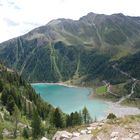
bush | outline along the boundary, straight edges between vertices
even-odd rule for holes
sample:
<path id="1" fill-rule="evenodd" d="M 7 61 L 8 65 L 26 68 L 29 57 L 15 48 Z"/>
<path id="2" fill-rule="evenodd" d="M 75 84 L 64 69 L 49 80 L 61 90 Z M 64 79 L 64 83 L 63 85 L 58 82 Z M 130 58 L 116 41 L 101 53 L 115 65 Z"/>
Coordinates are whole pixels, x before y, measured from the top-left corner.
<path id="1" fill-rule="evenodd" d="M 107 116 L 107 119 L 113 119 L 117 118 L 115 114 L 111 113 Z"/>

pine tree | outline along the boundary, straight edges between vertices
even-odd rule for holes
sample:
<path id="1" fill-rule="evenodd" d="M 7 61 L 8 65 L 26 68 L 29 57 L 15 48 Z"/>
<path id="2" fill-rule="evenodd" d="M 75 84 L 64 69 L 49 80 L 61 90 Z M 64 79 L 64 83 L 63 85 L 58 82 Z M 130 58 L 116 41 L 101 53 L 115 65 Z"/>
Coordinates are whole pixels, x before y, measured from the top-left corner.
<path id="1" fill-rule="evenodd" d="M 19 110 L 17 106 L 15 104 L 14 107 L 14 111 L 12 112 L 12 116 L 14 123 L 15 127 L 14 128 L 14 136 L 16 139 L 17 135 L 17 128 L 21 115 Z"/>
<path id="2" fill-rule="evenodd" d="M 4 89 L 1 96 L 1 100 L 3 105 L 6 105 L 7 103 L 8 97 L 8 93 L 6 89 Z"/>
<path id="3" fill-rule="evenodd" d="M 2 92 L 3 88 L 3 84 L 1 80 L 0 81 L 0 92 Z"/>
<path id="4" fill-rule="evenodd" d="M 84 121 L 82 122 L 86 124 L 91 122 L 91 118 L 89 113 L 86 107 L 84 107 L 82 111 L 83 120 Z"/>
<path id="5" fill-rule="evenodd" d="M 32 130 L 32 135 L 33 139 L 36 139 L 40 137 L 42 133 L 41 126 L 41 120 L 36 110 L 34 110 L 33 113 L 32 124 L 31 122 Z"/>
<path id="6" fill-rule="evenodd" d="M 66 115 L 66 127 L 72 126 L 71 119 L 70 115 Z"/>
<path id="7" fill-rule="evenodd" d="M 6 105 L 8 112 L 9 110 L 10 115 L 12 115 L 12 113 L 14 110 L 15 103 L 13 97 L 10 95 L 8 98 L 7 105 Z"/>
<path id="8" fill-rule="evenodd" d="M 63 126 L 63 122 L 61 113 L 59 109 L 60 108 L 56 108 L 54 112 L 53 118 L 53 122 L 56 128 L 62 128 Z"/>

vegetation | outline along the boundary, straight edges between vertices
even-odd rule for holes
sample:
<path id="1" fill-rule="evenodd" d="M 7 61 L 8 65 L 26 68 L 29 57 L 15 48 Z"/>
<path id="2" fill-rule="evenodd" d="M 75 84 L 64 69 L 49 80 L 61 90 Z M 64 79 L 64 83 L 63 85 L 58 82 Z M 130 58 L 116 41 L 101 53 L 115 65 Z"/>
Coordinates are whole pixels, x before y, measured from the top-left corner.
<path id="1" fill-rule="evenodd" d="M 137 18 L 121 15 L 120 14 L 107 16 L 103 15 L 94 15 L 90 14 L 77 21 L 62 20 L 59 24 L 60 26 L 53 26 L 49 25 L 49 32 L 45 32 L 48 30 L 48 25 L 36 29 L 25 35 L 0 44 L 0 60 L 6 65 L 18 71 L 21 76 L 12 70 L 8 69 L 0 64 L 0 98 L 2 106 L 1 112 L 4 113 L 4 118 L 0 118 L 6 122 L 0 122 L 0 131 L 6 128 L 11 132 L 14 137 L 17 137 L 17 128 L 23 135 L 25 139 L 32 136 L 35 140 L 42 135 L 41 129 L 45 126 L 45 130 L 50 137 L 52 133 L 58 129 L 61 129 L 67 127 L 71 127 L 83 124 L 90 123 L 91 119 L 86 107 L 80 112 L 76 112 L 69 114 L 65 114 L 58 108 L 54 108 L 49 104 L 43 101 L 39 95 L 35 93 L 30 84 L 21 78 L 22 75 L 27 81 L 34 82 L 53 82 L 66 81 L 68 80 L 74 84 L 76 82 L 81 85 L 86 85 L 88 83 L 92 84 L 95 81 L 100 84 L 103 80 L 105 80 L 113 85 L 113 92 L 119 93 L 120 97 L 130 93 L 132 83 L 129 77 L 124 75 L 117 70 L 113 68 L 114 65 L 126 72 L 133 77 L 140 80 L 140 42 L 139 38 L 140 30 L 140 25 Z M 124 102 L 138 106 L 139 106 L 140 92 L 140 83 L 138 82 L 134 90 L 134 94 Z M 106 98 L 115 100 L 119 98 L 109 94 L 104 94 L 107 90 L 105 86 L 97 88 L 96 93 Z M 18 127 L 19 122 L 27 125 L 28 126 L 32 126 L 32 133 L 27 133 L 28 127 L 19 129 Z M 97 26 L 88 26 L 93 25 L 93 19 Z M 39 34 L 44 35 L 44 38 L 37 36 Z M 65 32 L 60 29 L 61 25 L 63 27 Z M 39 122 L 35 125 L 35 121 Z M 63 40 L 57 42 L 56 40 Z M 54 37 L 55 41 L 52 41 Z"/>
<path id="2" fill-rule="evenodd" d="M 126 80 L 128 78 L 113 69 L 112 64 L 119 63 L 121 68 L 136 76 L 134 77 L 139 77 L 139 66 L 137 62 L 139 62 L 139 46 L 140 42 L 138 36 L 140 32 L 140 25 L 136 18 L 126 16 L 118 14 L 109 16 L 97 14 L 97 18 L 94 18 L 94 14 L 90 14 L 81 18 L 80 20 L 76 22 L 72 20 L 70 21 L 66 19 L 61 21 L 60 26 L 64 27 L 64 33 L 57 25 L 55 26 L 47 25 L 34 30 L 24 36 L 18 37 L 12 40 L 0 44 L 1 51 L 0 52 L 0 60 L 10 67 L 17 70 L 25 79 L 34 82 L 41 82 L 45 81 L 50 82 L 54 82 L 72 80 L 76 80 L 80 79 L 80 84 L 99 79 L 101 83 L 101 80 L 106 80 L 114 84 L 124 83 Z M 36 35 L 40 34 L 44 34 L 44 40 Z M 48 26 L 51 27 L 50 33 L 45 31 L 48 29 Z M 88 26 L 93 24 L 93 19 L 97 26 Z M 56 37 L 54 41 L 51 35 L 52 33 Z M 98 24 L 99 20 L 102 23 Z M 56 42 L 55 40 L 62 40 Z M 46 43 L 46 37 L 48 41 Z M 83 79 L 79 78 L 84 77 Z M 132 61 L 133 65 L 131 63 Z"/>
<path id="3" fill-rule="evenodd" d="M 96 94 L 100 95 L 101 94 L 106 94 L 107 90 L 107 86 L 103 86 L 96 88 Z"/>
<path id="4" fill-rule="evenodd" d="M 107 119 L 113 119 L 117 118 L 115 114 L 111 113 L 107 116 Z"/>
<path id="5" fill-rule="evenodd" d="M 36 111 L 34 109 L 32 121 L 31 123 L 32 129 L 32 135 L 33 139 L 37 139 L 41 136 L 43 135 L 43 128 L 41 126 L 41 119 Z M 24 129 L 24 131 L 25 131 L 25 130 Z M 26 133 L 26 135 L 27 135 L 27 134 Z"/>
<path id="6" fill-rule="evenodd" d="M 69 115 L 64 113 L 58 108 L 54 108 L 46 102 L 42 100 L 42 98 L 37 94 L 35 92 L 29 84 L 24 80 L 15 72 L 11 72 L 7 71 L 7 68 L 1 65 L 0 70 L 0 90 L 1 88 L 0 97 L 0 103 L 2 103 L 2 105 L 0 109 L 0 117 L 1 122 L 0 123 L 0 131 L 3 131 L 4 128 L 11 133 L 11 136 L 5 136 L 3 137 L 18 139 L 18 136 L 21 135 L 26 139 L 32 138 L 34 139 L 38 139 L 42 136 L 48 135 L 51 138 L 54 133 L 59 129 L 63 129 L 66 128 L 89 123 L 91 120 L 89 113 L 86 107 L 82 110 L 82 114 L 81 112 L 76 112 L 72 113 Z"/>
<path id="7" fill-rule="evenodd" d="M 133 55 L 128 55 L 127 57 L 120 59 L 119 64 L 120 69 L 121 69 L 126 72 L 127 72 L 132 76 L 135 78 L 140 79 L 140 52 L 138 52 Z"/>

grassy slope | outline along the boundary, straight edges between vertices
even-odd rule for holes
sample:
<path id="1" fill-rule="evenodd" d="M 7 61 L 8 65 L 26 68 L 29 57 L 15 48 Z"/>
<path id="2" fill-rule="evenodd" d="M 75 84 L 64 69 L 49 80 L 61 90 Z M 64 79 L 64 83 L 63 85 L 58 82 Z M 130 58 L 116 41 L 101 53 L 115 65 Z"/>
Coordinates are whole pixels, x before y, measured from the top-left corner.
<path id="1" fill-rule="evenodd" d="M 107 86 L 103 86 L 96 88 L 96 93 L 97 95 L 101 95 L 106 94 L 107 90 Z"/>

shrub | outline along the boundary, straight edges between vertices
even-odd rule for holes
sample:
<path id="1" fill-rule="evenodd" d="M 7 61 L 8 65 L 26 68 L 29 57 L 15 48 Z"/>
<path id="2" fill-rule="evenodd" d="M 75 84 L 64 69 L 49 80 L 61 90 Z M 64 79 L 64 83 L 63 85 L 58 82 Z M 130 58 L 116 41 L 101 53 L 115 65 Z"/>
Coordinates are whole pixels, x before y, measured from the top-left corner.
<path id="1" fill-rule="evenodd" d="M 113 119 L 117 118 L 115 114 L 111 113 L 107 116 L 107 119 Z"/>

